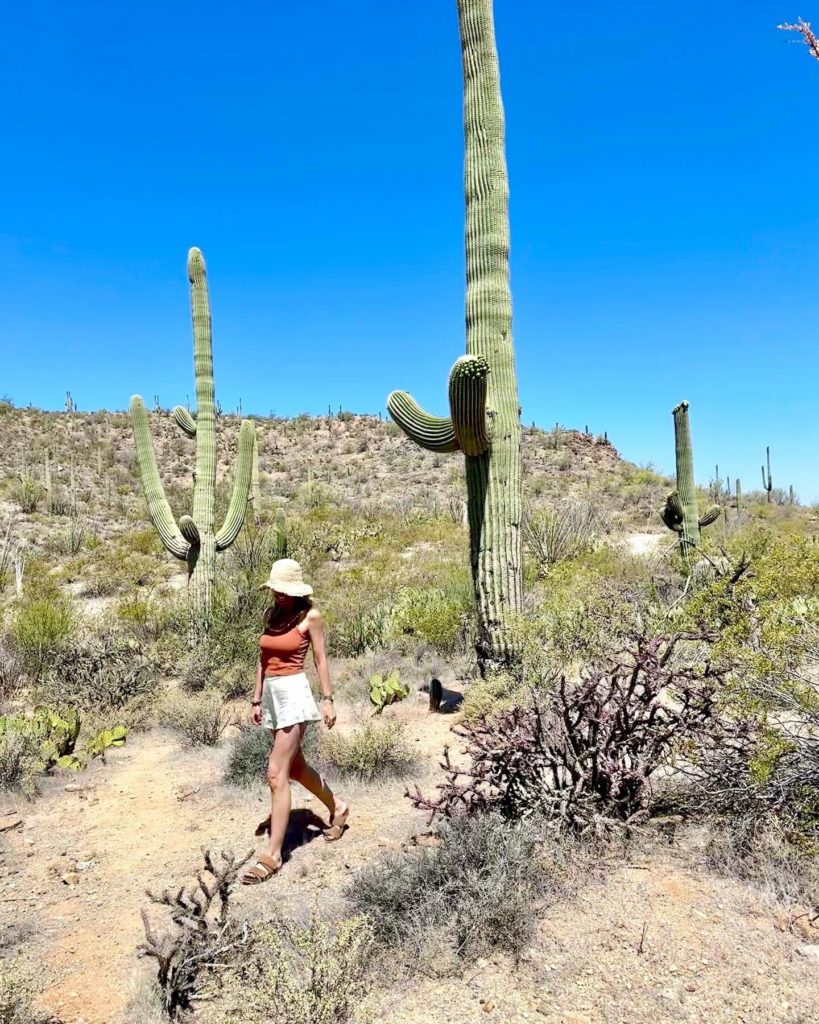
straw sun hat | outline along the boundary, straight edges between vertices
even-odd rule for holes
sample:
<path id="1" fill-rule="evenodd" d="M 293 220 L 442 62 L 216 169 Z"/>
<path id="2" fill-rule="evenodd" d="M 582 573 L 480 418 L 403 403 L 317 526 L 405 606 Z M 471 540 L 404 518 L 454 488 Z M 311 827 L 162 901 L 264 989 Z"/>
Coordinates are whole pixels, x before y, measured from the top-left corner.
<path id="1" fill-rule="evenodd" d="M 298 562 L 292 559 L 280 559 L 273 563 L 268 580 L 258 589 L 265 589 L 295 597 L 307 597 L 313 593 L 313 588 L 304 581 L 302 568 Z"/>

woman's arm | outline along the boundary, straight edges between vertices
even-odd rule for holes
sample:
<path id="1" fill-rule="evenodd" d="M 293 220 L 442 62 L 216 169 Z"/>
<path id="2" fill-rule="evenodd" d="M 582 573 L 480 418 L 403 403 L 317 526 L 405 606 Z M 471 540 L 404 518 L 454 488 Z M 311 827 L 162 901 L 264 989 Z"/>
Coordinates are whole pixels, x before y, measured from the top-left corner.
<path id="1" fill-rule="evenodd" d="M 262 717 L 261 705 L 263 686 L 262 666 L 260 658 L 257 664 L 256 678 L 255 683 L 251 709 L 251 721 L 257 725 L 261 723 Z"/>
<path id="2" fill-rule="evenodd" d="M 323 623 L 320 612 L 314 608 L 309 611 L 306 619 L 312 647 L 314 662 L 324 698 L 323 714 L 325 722 L 330 728 L 334 724 L 336 716 L 333 706 L 333 697 L 331 688 L 325 642 Z"/>

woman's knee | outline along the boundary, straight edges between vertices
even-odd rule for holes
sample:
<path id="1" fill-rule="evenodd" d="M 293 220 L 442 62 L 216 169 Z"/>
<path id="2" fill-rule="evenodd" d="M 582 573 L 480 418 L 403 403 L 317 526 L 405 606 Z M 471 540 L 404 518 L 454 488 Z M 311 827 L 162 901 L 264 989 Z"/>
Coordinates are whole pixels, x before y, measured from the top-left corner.
<path id="1" fill-rule="evenodd" d="M 268 765 L 266 776 L 266 780 L 269 787 L 274 791 L 278 791 L 289 785 L 289 773 L 286 768 L 279 764 L 271 762 Z"/>

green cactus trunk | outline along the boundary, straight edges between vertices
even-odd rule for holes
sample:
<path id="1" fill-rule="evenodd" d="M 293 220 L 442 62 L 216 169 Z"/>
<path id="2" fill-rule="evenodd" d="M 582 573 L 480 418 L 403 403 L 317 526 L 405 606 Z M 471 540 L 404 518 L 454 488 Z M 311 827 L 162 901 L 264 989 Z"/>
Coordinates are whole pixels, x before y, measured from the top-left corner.
<path id="1" fill-rule="evenodd" d="M 693 458 L 687 402 L 683 402 L 673 410 L 675 433 L 676 487 L 683 510 L 681 538 L 682 553 L 688 558 L 700 544 L 700 532 L 693 464 Z"/>
<path id="2" fill-rule="evenodd" d="M 182 516 L 177 524 L 164 493 L 150 434 L 147 410 L 141 397 L 135 395 L 131 401 L 131 414 L 138 465 L 151 520 L 167 549 L 177 558 L 186 561 L 189 575 L 190 643 L 194 645 L 207 635 L 211 623 L 217 552 L 227 549 L 236 538 L 244 522 L 251 480 L 255 431 L 252 422 L 245 420 L 241 426 L 233 489 L 227 514 L 220 531 L 214 532 L 214 500 L 216 480 L 215 403 L 213 374 L 211 320 L 204 260 L 200 251 L 194 248 L 188 255 L 188 273 L 191 289 L 197 410 L 195 419 L 183 406 L 174 407 L 173 418 L 184 434 L 197 440 L 192 516 Z"/>
<path id="3" fill-rule="evenodd" d="M 493 20 L 492 0 L 458 0 L 464 92 L 465 178 L 466 212 L 466 355 L 455 361 L 449 380 L 450 418 L 431 417 L 405 392 L 392 392 L 387 403 L 391 415 L 408 436 L 421 446 L 436 452 L 462 451 L 465 457 L 471 566 L 478 612 L 479 629 L 477 652 L 482 671 L 509 666 L 517 659 L 510 626 L 522 607 L 521 508 L 521 426 L 514 360 L 509 262 L 508 182 L 505 154 L 505 130 Z"/>
<path id="4" fill-rule="evenodd" d="M 682 555 L 689 564 L 693 562 L 700 543 L 700 530 L 713 523 L 721 513 L 720 506 L 715 504 L 701 516 L 698 512 L 696 488 L 694 477 L 693 455 L 687 402 L 682 402 L 672 412 L 674 420 L 676 472 L 676 489 L 668 495 L 661 517 L 666 526 L 679 534 Z"/>

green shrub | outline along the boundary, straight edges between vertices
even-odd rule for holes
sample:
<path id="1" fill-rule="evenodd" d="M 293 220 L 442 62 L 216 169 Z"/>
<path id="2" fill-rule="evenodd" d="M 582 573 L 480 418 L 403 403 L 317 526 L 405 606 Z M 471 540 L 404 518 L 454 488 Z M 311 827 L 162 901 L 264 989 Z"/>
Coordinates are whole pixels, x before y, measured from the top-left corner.
<path id="1" fill-rule="evenodd" d="M 460 957 L 471 960 L 500 949 L 515 954 L 521 952 L 531 937 L 538 913 L 546 901 L 565 891 L 565 860 L 569 847 L 556 848 L 548 859 L 539 856 L 537 826 L 530 822 L 512 824 L 492 815 L 480 815 L 470 818 L 459 818 L 445 824 L 440 833 L 440 844 L 404 854 L 390 854 L 368 865 L 357 875 L 346 893 L 356 912 L 366 915 L 372 922 L 378 939 L 388 945 L 403 943 L 410 958 L 420 951 L 433 931 L 443 929 Z"/>
<path id="2" fill-rule="evenodd" d="M 227 783 L 238 786 L 249 787 L 264 780 L 272 747 L 272 738 L 268 729 L 256 727 L 242 728 L 238 736 L 232 741 L 226 765 L 224 778 Z"/>
<path id="3" fill-rule="evenodd" d="M 368 997 L 374 981 L 372 966 L 373 934 L 369 921 L 361 917 L 331 923 L 315 918 L 303 925 L 281 917 L 251 925 L 247 944 L 242 946 L 235 964 L 222 975 L 214 1001 L 203 1004 L 200 1015 L 204 1024 L 250 1024 L 269 1019 L 273 1007 L 277 1024 L 361 1024 L 370 1019 Z"/>
<path id="4" fill-rule="evenodd" d="M 410 642 L 426 644 L 442 654 L 451 654 L 466 647 L 469 630 L 469 615 L 471 606 L 464 592 L 449 592 L 435 588 L 407 588 L 400 592 L 391 612 L 387 630 L 387 637 L 398 644 Z"/>
<path id="5" fill-rule="evenodd" d="M 320 748 L 322 757 L 335 769 L 342 778 L 352 778 L 367 782 L 379 779 L 405 776 L 414 768 L 417 759 L 407 744 L 402 727 L 396 722 L 378 723 L 369 722 L 347 735 L 332 732 L 323 737 Z"/>
<path id="6" fill-rule="evenodd" d="M 48 666 L 62 652 L 67 649 L 74 637 L 76 624 L 73 608 L 66 599 L 35 598 L 22 603 L 12 622 L 11 635 L 13 643 L 21 654 L 27 671 L 36 678 L 40 677 Z"/>
<path id="7" fill-rule="evenodd" d="M 340 657 L 355 657 L 385 647 L 391 609 L 386 603 L 378 604 L 356 611 L 349 617 L 334 623 L 328 638 L 328 646 L 331 654 Z"/>
<path id="8" fill-rule="evenodd" d="M 161 724 L 179 734 L 185 744 L 189 746 L 215 746 L 220 742 L 223 732 L 230 723 L 230 717 L 224 705 L 221 694 L 213 690 L 208 690 L 195 694 L 187 694 L 176 691 L 166 695 L 161 704 L 159 718 Z"/>

